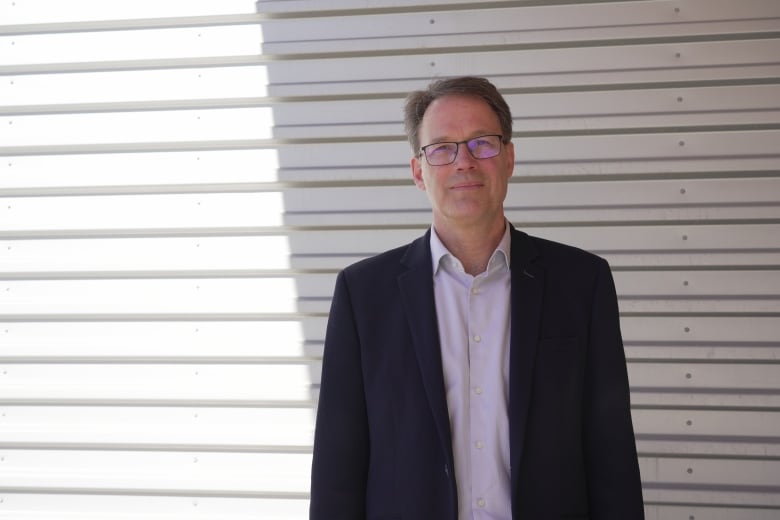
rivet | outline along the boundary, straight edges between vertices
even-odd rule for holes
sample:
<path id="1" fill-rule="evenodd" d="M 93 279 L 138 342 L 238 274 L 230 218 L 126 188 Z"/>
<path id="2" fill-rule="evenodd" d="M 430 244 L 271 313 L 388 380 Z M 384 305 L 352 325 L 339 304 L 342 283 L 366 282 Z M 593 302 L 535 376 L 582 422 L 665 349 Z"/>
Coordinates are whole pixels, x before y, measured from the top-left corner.
<path id="1" fill-rule="evenodd" d="M 681 140 L 679 141 L 678 142 L 678 146 L 683 147 L 685 146 L 685 141 Z"/>
<path id="2" fill-rule="evenodd" d="M 682 96 L 678 96 L 680 97 L 677 97 L 677 102 L 683 102 L 683 98 L 684 99 Z"/>
<path id="3" fill-rule="evenodd" d="M 693 473 L 693 469 L 692 468 L 688 468 L 687 471 L 688 474 L 692 474 Z"/>
<path id="4" fill-rule="evenodd" d="M 687 426 L 692 426 L 692 422 L 691 420 L 687 420 L 686 423 Z"/>
<path id="5" fill-rule="evenodd" d="M 680 191 L 681 194 L 685 194 L 686 193 L 686 189 L 685 188 L 681 188 Z"/>
<path id="6" fill-rule="evenodd" d="M 689 281 L 685 280 L 683 283 L 684 286 L 689 286 Z"/>
<path id="7" fill-rule="evenodd" d="M 686 373 L 685 375 L 686 379 L 690 379 L 692 378 L 692 374 L 690 373 Z"/>
<path id="8" fill-rule="evenodd" d="M 685 327 L 684 330 L 686 333 L 690 332 L 690 328 L 689 327 Z"/>

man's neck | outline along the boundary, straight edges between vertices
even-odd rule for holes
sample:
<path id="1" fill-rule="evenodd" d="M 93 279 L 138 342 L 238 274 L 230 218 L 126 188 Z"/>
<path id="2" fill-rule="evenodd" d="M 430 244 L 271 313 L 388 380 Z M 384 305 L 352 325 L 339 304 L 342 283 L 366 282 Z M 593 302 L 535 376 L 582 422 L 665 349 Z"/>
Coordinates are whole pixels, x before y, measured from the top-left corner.
<path id="1" fill-rule="evenodd" d="M 434 222 L 434 229 L 444 245 L 461 263 L 468 274 L 475 276 L 485 271 L 493 253 L 500 243 L 505 233 L 506 222 L 502 219 L 500 223 L 495 224 L 488 228 L 483 226 L 463 227 L 437 226 Z"/>

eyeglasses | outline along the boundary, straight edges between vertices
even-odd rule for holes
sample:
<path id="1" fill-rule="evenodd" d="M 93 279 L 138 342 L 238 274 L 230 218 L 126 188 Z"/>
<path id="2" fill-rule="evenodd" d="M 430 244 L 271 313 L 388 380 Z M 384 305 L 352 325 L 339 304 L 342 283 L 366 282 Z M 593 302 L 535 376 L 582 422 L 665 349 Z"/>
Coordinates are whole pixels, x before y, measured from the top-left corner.
<path id="1" fill-rule="evenodd" d="M 440 142 L 427 145 L 420 148 L 420 153 L 425 155 L 427 162 L 432 166 L 439 166 L 451 164 L 455 161 L 461 144 L 465 143 L 470 154 L 476 159 L 486 159 L 494 157 L 500 153 L 503 136 L 499 135 L 483 135 L 468 140 L 456 142 Z"/>

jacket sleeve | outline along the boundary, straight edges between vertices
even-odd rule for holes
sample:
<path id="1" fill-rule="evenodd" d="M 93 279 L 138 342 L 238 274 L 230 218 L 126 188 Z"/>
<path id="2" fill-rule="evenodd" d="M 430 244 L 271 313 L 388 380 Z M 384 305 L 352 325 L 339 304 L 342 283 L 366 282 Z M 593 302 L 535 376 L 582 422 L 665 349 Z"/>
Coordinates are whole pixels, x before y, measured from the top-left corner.
<path id="1" fill-rule="evenodd" d="M 348 520 L 365 518 L 366 480 L 369 452 L 367 417 L 361 362 L 360 344 L 346 275 L 343 270 L 337 277 L 326 333 L 318 408 L 315 428 L 311 480 L 310 520 Z"/>
<path id="2" fill-rule="evenodd" d="M 606 261 L 600 260 L 599 272 L 593 297 L 591 325 L 587 359 L 585 392 L 584 443 L 588 476 L 588 489 L 591 518 L 599 520 L 631 520 L 644 518 L 641 483 L 630 409 L 629 385 L 626 362 L 619 323 L 619 315 L 614 281 Z"/>

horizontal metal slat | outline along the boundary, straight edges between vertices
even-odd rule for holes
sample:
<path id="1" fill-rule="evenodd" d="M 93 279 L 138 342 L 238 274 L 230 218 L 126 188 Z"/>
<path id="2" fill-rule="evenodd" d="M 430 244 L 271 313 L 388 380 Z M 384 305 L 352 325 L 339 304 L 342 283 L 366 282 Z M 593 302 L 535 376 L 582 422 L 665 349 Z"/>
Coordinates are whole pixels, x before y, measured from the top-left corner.
<path id="1" fill-rule="evenodd" d="M 310 451 L 313 436 L 315 412 L 314 408 L 211 408 L 121 407 L 35 407 L 13 406 L 3 408 L 3 428 L 0 434 L 0 449 L 7 449 L 11 446 L 28 445 L 30 449 L 39 446 L 43 449 L 72 445 L 71 450 L 122 450 L 143 451 L 146 446 L 157 446 L 159 451 L 266 451 Z"/>
<path id="2" fill-rule="evenodd" d="M 780 364 L 735 364 L 677 363 L 671 362 L 655 363 L 648 362 L 630 364 L 628 370 L 632 389 L 649 393 L 666 390 L 684 394 L 700 392 L 714 392 L 738 394 L 742 391 L 775 395 L 780 394 Z"/>
<path id="3" fill-rule="evenodd" d="M 242 520 L 263 511 L 275 520 L 297 520 L 308 514 L 308 493 L 279 493 L 273 497 L 239 496 L 227 497 L 195 495 L 187 496 L 181 493 L 175 493 L 168 497 L 153 493 L 133 495 L 131 490 L 116 490 L 104 493 L 74 490 L 65 488 L 42 490 L 3 487 L 2 491 L 5 507 L 17 511 L 24 511 L 25 517 L 31 520 L 56 520 L 86 518 L 93 516 L 108 520 L 190 520 L 199 516 L 206 518 L 222 518 L 226 520 Z"/>
<path id="4" fill-rule="evenodd" d="M 752 507 L 742 504 L 735 507 L 687 503 L 685 499 L 678 496 L 662 499 L 660 493 L 652 492 L 652 502 L 645 501 L 645 515 L 650 518 L 683 518 L 687 517 L 702 518 L 713 520 L 774 520 L 779 512 L 777 507 L 764 507 L 758 506 Z M 645 496 L 649 495 L 645 491 Z"/>
<path id="5" fill-rule="evenodd" d="M 94 31 L 66 33 L 0 36 L 0 46 L 5 49 L 3 63 L 4 67 L 41 63 L 97 62 L 101 61 L 159 59 L 184 59 L 239 55 L 249 55 L 261 52 L 263 39 L 260 25 L 233 25 L 208 27 L 143 29 L 124 31 Z"/>
<path id="6" fill-rule="evenodd" d="M 308 492 L 311 454 L 239 453 L 209 453 L 117 452 L 4 450 L 4 470 L 0 477 L 0 488 L 38 488 L 45 494 L 45 488 L 61 488 L 88 494 L 92 489 L 104 491 L 138 489 L 156 490 L 159 494 L 176 493 L 197 496 L 201 494 L 278 492 L 299 493 Z"/>
<path id="7" fill-rule="evenodd" d="M 237 493 L 232 496 L 205 495 L 201 493 L 188 496 L 183 493 L 172 493 L 168 497 L 148 490 L 133 495 L 133 490 L 114 490 L 102 493 L 91 490 L 82 491 L 64 488 L 56 489 L 14 488 L 2 487 L 0 491 L 3 495 L 5 507 L 15 511 L 23 511 L 27 520 L 77 520 L 92 516 L 107 520 L 191 520 L 195 518 L 221 518 L 225 520 L 242 520 L 257 515 L 259 510 L 271 520 L 298 520 L 308 515 L 308 493 L 279 493 L 266 498 Z"/>
<path id="8" fill-rule="evenodd" d="M 764 456 L 768 461 L 777 458 L 780 447 L 771 442 L 780 426 L 780 410 L 768 411 L 742 410 L 679 410 L 658 408 L 659 409 L 635 409 L 631 412 L 638 444 L 647 443 L 649 448 L 662 452 L 659 448 L 661 442 L 666 441 L 668 445 L 664 448 L 671 454 L 688 455 L 699 455 L 706 458 L 708 454 L 731 457 L 760 458 Z M 750 448 L 753 444 L 766 447 L 764 452 Z"/>
<path id="9" fill-rule="evenodd" d="M 0 97 L 4 106 L 0 111 L 27 105 L 38 105 L 57 106 L 90 103 L 110 103 L 147 102 L 165 100 L 172 105 L 194 99 L 254 98 L 267 95 L 267 68 L 261 65 L 209 68 L 183 68 L 102 72 L 40 74 L 13 76 L 0 81 Z M 48 88 L 54 81 L 60 86 L 56 89 Z"/>
<path id="10" fill-rule="evenodd" d="M 256 12 L 255 2 L 251 0 L 223 0 L 217 3 L 205 1 L 173 2 L 157 2 L 153 0 L 139 0 L 126 4 L 115 4 L 85 0 L 73 0 L 66 6 L 56 0 L 36 0 L 35 3 L 22 2 L 5 4 L 0 7 L 1 20 L 11 27 L 24 24 L 62 24 L 61 29 L 66 30 L 71 26 L 90 21 L 145 19 L 150 24 L 163 17 L 211 17 L 241 13 L 249 14 Z"/>
<path id="11" fill-rule="evenodd" d="M 778 487 L 775 483 L 780 482 L 776 461 L 746 460 L 738 460 L 734 459 L 720 460 L 672 458 L 658 458 L 651 459 L 640 458 L 640 468 L 644 485 L 651 483 L 659 487 L 666 485 L 672 489 L 676 487 L 685 488 L 711 486 L 725 490 L 730 488 L 738 492 L 742 486 L 744 491 L 763 491 L 767 493 L 777 492 Z"/>
<path id="12" fill-rule="evenodd" d="M 250 314 L 294 315 L 303 311 L 310 299 L 328 299 L 332 285 L 328 279 L 320 280 L 310 276 L 308 280 L 285 277 L 268 277 L 264 278 L 232 279 L 168 280 L 164 279 L 148 280 L 131 279 L 121 280 L 1 281 L 0 312 L 7 318 L 27 314 L 67 313 L 76 314 L 112 313 L 129 314 L 137 313 Z M 307 282 L 316 284 L 315 295 L 305 294 L 312 288 L 301 286 Z M 320 310 L 327 312 L 327 306 Z"/>
<path id="13" fill-rule="evenodd" d="M 177 365 L 173 364 L 157 365 L 86 364 L 82 365 L 5 365 L 0 383 L 4 400 L 83 400 L 98 399 L 120 401 L 126 400 L 171 402 L 179 400 L 194 402 L 211 400 L 228 402 L 233 401 L 260 402 L 264 400 L 283 402 L 311 400 L 311 386 L 320 382 L 319 364 L 300 362 L 284 365 Z"/>
<path id="14" fill-rule="evenodd" d="M 736 345 L 763 344 L 778 347 L 778 330 L 776 317 L 749 317 L 663 316 L 622 316 L 621 323 L 624 340 L 629 343 L 638 342 L 662 345 L 668 343 L 681 345 L 688 344 L 701 346 L 714 345 Z"/>

